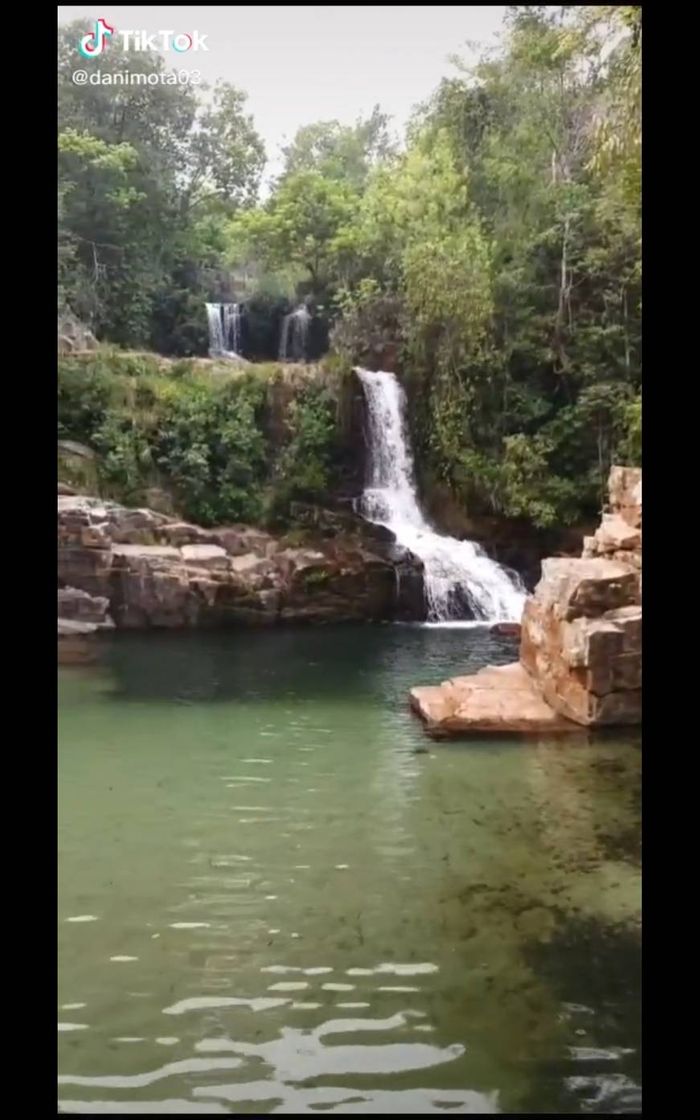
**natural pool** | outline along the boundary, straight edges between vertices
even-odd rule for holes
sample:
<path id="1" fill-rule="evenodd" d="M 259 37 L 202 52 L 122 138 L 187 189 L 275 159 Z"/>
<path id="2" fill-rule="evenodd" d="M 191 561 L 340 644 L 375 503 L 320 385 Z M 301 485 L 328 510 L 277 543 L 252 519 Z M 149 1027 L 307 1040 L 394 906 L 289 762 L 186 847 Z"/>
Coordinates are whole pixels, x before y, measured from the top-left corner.
<path id="1" fill-rule="evenodd" d="M 222 1113 L 637 1112 L 640 1106 L 640 749 L 636 736 L 432 744 L 407 709 L 407 688 L 514 658 L 513 645 L 482 630 L 368 626 L 200 635 L 116 635 L 99 667 L 61 670 L 59 724 L 59 1095 L 62 1111 Z"/>

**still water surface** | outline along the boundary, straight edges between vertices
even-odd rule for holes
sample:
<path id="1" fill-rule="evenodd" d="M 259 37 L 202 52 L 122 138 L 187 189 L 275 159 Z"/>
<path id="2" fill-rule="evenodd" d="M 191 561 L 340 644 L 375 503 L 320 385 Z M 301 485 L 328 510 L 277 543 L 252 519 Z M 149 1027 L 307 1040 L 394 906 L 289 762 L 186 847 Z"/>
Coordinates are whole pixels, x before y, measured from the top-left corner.
<path id="1" fill-rule="evenodd" d="M 114 637 L 100 666 L 60 671 L 59 1099 L 64 1112 L 299 1113 L 637 1112 L 640 1106 L 639 945 L 639 744 L 633 737 L 431 744 L 406 708 L 407 688 L 514 657 L 509 642 L 479 631 L 370 626 L 239 634 Z"/>

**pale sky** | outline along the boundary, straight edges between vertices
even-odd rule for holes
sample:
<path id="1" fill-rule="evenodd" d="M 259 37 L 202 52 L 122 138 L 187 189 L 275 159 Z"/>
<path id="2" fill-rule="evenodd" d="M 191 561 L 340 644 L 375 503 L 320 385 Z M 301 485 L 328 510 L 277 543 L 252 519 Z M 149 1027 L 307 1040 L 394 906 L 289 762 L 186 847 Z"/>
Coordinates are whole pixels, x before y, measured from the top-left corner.
<path id="1" fill-rule="evenodd" d="M 226 79 L 247 93 L 249 110 L 265 143 L 268 159 L 266 177 L 279 171 L 279 148 L 304 124 L 332 118 L 351 125 L 359 115 L 368 115 L 376 103 L 392 117 L 392 128 L 401 132 L 414 106 L 426 98 L 444 76 L 455 73 L 447 59 L 451 53 L 473 58 L 465 46 L 466 40 L 491 44 L 502 23 L 505 6 L 235 6 L 62 6 L 58 8 L 60 25 L 83 16 L 93 20 L 99 15 L 118 30 L 129 29 L 153 32 L 168 29 L 190 33 L 195 29 L 208 36 L 208 52 L 166 55 L 166 62 L 179 68 L 200 69 L 204 80 Z M 86 65 L 76 50 L 76 68 Z"/>

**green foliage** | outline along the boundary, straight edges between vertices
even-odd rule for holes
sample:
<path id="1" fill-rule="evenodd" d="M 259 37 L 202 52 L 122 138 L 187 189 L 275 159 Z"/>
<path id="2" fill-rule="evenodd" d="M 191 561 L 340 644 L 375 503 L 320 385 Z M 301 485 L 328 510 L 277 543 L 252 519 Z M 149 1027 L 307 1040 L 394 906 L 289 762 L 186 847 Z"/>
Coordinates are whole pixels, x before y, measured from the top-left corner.
<path id="1" fill-rule="evenodd" d="M 365 120 L 358 120 L 354 126 L 345 126 L 336 121 L 320 121 L 300 128 L 291 144 L 283 149 L 285 164 L 283 178 L 307 171 L 318 172 L 326 178 L 344 182 L 359 190 L 364 186 L 372 168 L 386 160 L 393 150 L 388 130 L 388 119 L 376 105 L 371 115 Z"/>
<path id="2" fill-rule="evenodd" d="M 77 61 L 76 45 L 85 26 L 81 22 L 62 28 L 59 34 L 59 97 L 62 111 L 59 139 L 59 305 L 69 308 L 102 339 L 127 348 L 153 346 L 163 353 L 206 354 L 207 334 L 203 304 L 209 294 L 209 269 L 222 261 L 223 231 L 232 214 L 255 200 L 265 159 L 262 143 L 245 108 L 245 94 L 224 82 L 198 102 L 193 88 L 181 83 L 73 85 L 71 75 Z M 116 39 L 99 61 L 102 74 L 123 79 L 125 73 L 161 76 L 167 68 L 160 54 L 126 52 Z"/>
<path id="3" fill-rule="evenodd" d="M 232 222 L 229 230 L 232 263 L 240 263 L 254 259 L 268 269 L 276 269 L 291 265 L 302 267 L 312 280 L 318 294 L 329 281 L 333 255 L 333 240 L 339 229 L 351 221 L 357 202 L 357 196 L 352 187 L 343 181 L 327 178 L 317 170 L 303 170 L 284 178 L 265 208 L 244 213 Z"/>
<path id="4" fill-rule="evenodd" d="M 641 9 L 637 6 L 510 6 L 501 45 L 443 81 L 410 122 L 403 151 L 394 151 L 381 110 L 351 126 L 325 120 L 302 127 L 284 153 L 284 170 L 264 204 L 254 204 L 265 155 L 240 91 L 221 84 L 205 102 L 184 86 L 72 86 L 78 25 L 60 32 L 59 304 L 70 308 L 111 344 L 189 357 L 207 352 L 203 300 L 220 297 L 226 268 L 243 265 L 259 279 L 247 307 L 251 356 L 275 353 L 281 317 L 300 296 L 312 295 L 332 316 L 338 375 L 290 387 L 275 366 L 232 378 L 228 366 L 206 378 L 191 361 L 171 367 L 108 354 L 62 364 L 59 382 L 59 431 L 99 448 L 103 483 L 130 494 L 154 480 L 168 480 L 187 515 L 202 521 L 286 519 L 291 500 L 316 498 L 333 489 L 345 451 L 338 387 L 352 362 L 395 364 L 407 388 L 417 467 L 423 481 L 439 480 L 466 509 L 528 519 L 540 527 L 572 523 L 599 509 L 611 461 L 641 462 Z M 116 45 L 103 60 L 103 69 L 161 71 L 160 56 L 126 56 Z"/>
<path id="5" fill-rule="evenodd" d="M 456 60 L 465 77 L 446 80 L 410 123 L 407 153 L 370 177 L 353 223 L 339 230 L 334 240 L 339 286 L 334 342 L 342 352 L 356 358 L 368 352 L 361 337 L 365 329 L 377 354 L 396 342 L 410 401 L 418 467 L 424 478 L 445 481 L 465 507 L 529 519 L 539 526 L 570 523 L 599 508 L 612 460 L 637 461 L 640 455 L 641 293 L 639 194 L 634 187 L 639 151 L 638 120 L 640 9 L 553 9 L 509 8 L 503 49 L 486 54 L 471 71 Z M 381 317 L 368 311 L 391 305 L 394 315 Z"/>
<path id="6" fill-rule="evenodd" d="M 97 480 L 102 494 L 135 505 L 145 500 L 145 491 L 154 485 L 169 491 L 182 515 L 204 526 L 235 522 L 260 523 L 269 518 L 282 525 L 290 523 L 290 503 L 294 500 L 325 500 L 335 481 L 337 451 L 342 441 L 338 429 L 338 392 L 347 371 L 337 360 L 328 371 L 320 369 L 296 382 L 289 382 L 282 367 L 265 363 L 243 373 L 232 373 L 230 366 L 200 368 L 190 360 L 167 364 L 151 356 L 107 351 L 59 361 L 59 438 L 82 442 L 96 453 Z"/>
<path id="7" fill-rule="evenodd" d="M 312 383 L 304 387 L 290 402 L 286 418 L 288 433 L 287 441 L 276 463 L 276 484 L 271 505 L 272 516 L 285 515 L 292 500 L 321 500 L 329 487 L 331 465 L 336 437 L 335 403 L 326 386 Z"/>
<path id="8" fill-rule="evenodd" d="M 159 467 L 171 484 L 187 516 L 204 525 L 233 521 L 258 521 L 261 514 L 261 490 L 265 469 L 266 451 L 261 419 L 265 388 L 253 377 L 242 377 L 227 383 L 210 385 L 203 381 L 183 379 L 179 382 L 179 391 L 166 401 L 155 456 Z"/>

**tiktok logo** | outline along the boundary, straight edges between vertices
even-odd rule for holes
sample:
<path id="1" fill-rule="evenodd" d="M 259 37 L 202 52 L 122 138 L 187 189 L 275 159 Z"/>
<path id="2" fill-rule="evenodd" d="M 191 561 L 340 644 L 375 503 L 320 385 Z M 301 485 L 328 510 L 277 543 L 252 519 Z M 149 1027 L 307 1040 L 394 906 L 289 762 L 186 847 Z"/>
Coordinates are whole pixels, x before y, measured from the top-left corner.
<path id="1" fill-rule="evenodd" d="M 106 42 L 115 33 L 115 28 L 108 25 L 103 18 L 98 18 L 95 24 L 95 30 L 93 34 L 89 34 L 83 37 L 79 42 L 79 49 L 81 54 L 87 58 L 92 58 L 99 55 L 103 52 Z"/>

